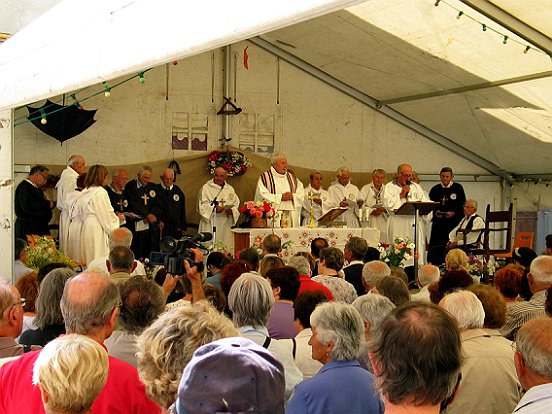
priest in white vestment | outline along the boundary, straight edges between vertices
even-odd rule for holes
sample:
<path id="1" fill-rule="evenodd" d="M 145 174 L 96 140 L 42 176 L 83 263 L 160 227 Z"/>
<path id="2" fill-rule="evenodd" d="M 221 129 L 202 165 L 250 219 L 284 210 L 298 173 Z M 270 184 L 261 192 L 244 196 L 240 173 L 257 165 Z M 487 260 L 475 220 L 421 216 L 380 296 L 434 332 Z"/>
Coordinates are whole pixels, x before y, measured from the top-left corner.
<path id="1" fill-rule="evenodd" d="M 60 211 L 58 237 L 60 249 L 66 253 L 68 252 L 68 239 L 70 219 L 70 213 L 71 205 L 74 200 L 73 194 L 77 189 L 77 180 L 79 176 L 85 172 L 86 165 L 84 157 L 81 155 L 74 155 L 69 158 L 67 167 L 62 172 L 59 180 L 56 185 L 57 197 L 57 207 Z"/>
<path id="2" fill-rule="evenodd" d="M 347 211 L 337 218 L 338 221 L 346 221 L 347 227 L 352 228 L 360 228 L 359 215 L 359 208 L 363 204 L 360 198 L 360 192 L 357 186 L 356 186 L 350 182 L 350 170 L 346 167 L 341 167 L 337 170 L 336 175 L 337 181 L 332 184 L 328 189 L 331 204 L 335 207 L 348 207 Z"/>
<path id="3" fill-rule="evenodd" d="M 288 170 L 287 165 L 287 158 L 283 155 L 278 155 L 269 170 L 262 173 L 256 186 L 255 201 L 266 201 L 272 204 L 276 211 L 274 222 L 274 227 L 296 227 L 300 226 L 300 221 L 302 205 L 304 197 L 304 188 L 302 183 L 297 178 L 294 173 Z"/>
<path id="4" fill-rule="evenodd" d="M 383 205 L 390 214 L 388 224 L 388 242 L 392 243 L 396 236 L 414 241 L 414 215 L 395 215 L 395 211 L 401 207 L 406 202 L 431 202 L 420 185 L 410 181 L 412 174 L 412 167 L 407 164 L 400 164 L 397 170 L 397 176 L 395 180 L 385 186 L 383 194 Z M 425 227 L 420 219 L 418 223 L 418 232 L 416 241 L 420 264 L 425 263 L 425 242 L 426 238 L 425 233 Z M 413 265 L 414 259 L 412 258 L 404 262 L 404 267 Z"/>
<path id="5" fill-rule="evenodd" d="M 328 191 L 322 188 L 322 174 L 317 171 L 310 174 L 310 184 L 304 189 L 304 198 L 302 210 L 302 226 L 309 226 L 311 215 L 311 205 L 313 216 L 314 224 L 317 228 L 319 218 L 329 211 L 332 207 L 329 197 Z"/>
<path id="6" fill-rule="evenodd" d="M 203 185 L 198 195 L 198 203 L 197 210 L 200 215 L 199 232 L 208 232 L 213 233 L 213 227 L 216 227 L 216 234 L 213 234 L 213 240 L 220 242 L 230 251 L 233 239 L 231 228 L 236 222 L 239 216 L 239 211 L 240 201 L 233 187 L 226 182 L 228 176 L 226 172 L 223 168 L 219 167 L 214 170 L 214 178 Z M 213 223 L 213 209 L 217 210 L 216 211 Z"/>
<path id="7" fill-rule="evenodd" d="M 360 199 L 364 202 L 361 210 L 361 226 L 364 227 L 377 228 L 380 232 L 380 242 L 385 242 L 387 239 L 387 230 L 389 214 L 383 205 L 383 192 L 385 187 L 384 180 L 385 182 L 386 172 L 382 169 L 375 169 L 372 174 L 372 182 L 363 186 L 360 192 Z"/>

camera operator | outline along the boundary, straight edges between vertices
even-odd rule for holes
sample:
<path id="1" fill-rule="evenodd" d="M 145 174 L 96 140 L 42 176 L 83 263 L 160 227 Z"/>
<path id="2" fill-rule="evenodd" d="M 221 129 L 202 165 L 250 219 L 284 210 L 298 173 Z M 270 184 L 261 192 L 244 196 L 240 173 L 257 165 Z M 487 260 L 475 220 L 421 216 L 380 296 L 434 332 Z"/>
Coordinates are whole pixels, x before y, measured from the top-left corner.
<path id="1" fill-rule="evenodd" d="M 194 303 L 205 298 L 202 283 L 203 258 L 203 254 L 199 249 L 191 248 L 190 251 L 194 256 L 194 265 L 190 266 L 189 260 L 183 260 L 184 268 L 186 275 L 190 282 L 191 286 L 191 291 L 192 297 L 191 302 Z M 166 300 L 169 295 L 174 289 L 182 277 L 183 276 L 167 273 L 162 286 L 163 293 Z"/>

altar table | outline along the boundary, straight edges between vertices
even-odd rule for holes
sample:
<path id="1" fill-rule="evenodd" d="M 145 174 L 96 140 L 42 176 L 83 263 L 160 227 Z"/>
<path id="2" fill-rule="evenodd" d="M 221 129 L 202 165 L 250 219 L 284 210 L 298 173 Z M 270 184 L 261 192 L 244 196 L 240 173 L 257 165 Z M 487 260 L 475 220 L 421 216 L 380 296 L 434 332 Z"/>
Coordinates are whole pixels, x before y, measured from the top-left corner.
<path id="1" fill-rule="evenodd" d="M 319 228 L 298 227 L 294 228 L 238 228 L 232 229 L 234 236 L 234 254 L 242 250 L 252 246 L 256 246 L 260 247 L 262 241 L 266 235 L 273 233 L 279 236 L 283 245 L 287 243 L 287 248 L 282 250 L 282 255 L 284 259 L 294 256 L 297 252 L 304 251 L 310 252 L 310 245 L 313 239 L 319 237 L 325 238 L 328 242 L 330 247 L 336 247 L 343 250 L 346 243 L 352 236 L 361 237 L 367 240 L 368 245 L 372 247 L 377 247 L 380 233 L 378 229 L 374 228 Z"/>

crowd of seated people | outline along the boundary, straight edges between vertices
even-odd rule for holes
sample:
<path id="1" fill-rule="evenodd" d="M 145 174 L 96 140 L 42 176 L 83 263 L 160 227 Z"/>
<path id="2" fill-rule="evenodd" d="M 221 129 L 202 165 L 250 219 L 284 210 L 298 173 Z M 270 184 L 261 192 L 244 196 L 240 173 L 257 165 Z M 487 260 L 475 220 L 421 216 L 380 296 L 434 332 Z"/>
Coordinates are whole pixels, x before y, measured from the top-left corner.
<path id="1" fill-rule="evenodd" d="M 523 269 L 514 263 L 495 272 L 494 285 L 482 285 L 470 270 L 466 253 L 458 248 L 448 251 L 443 271 L 432 265 L 421 266 L 416 283 L 407 284 L 402 273 L 393 269 L 361 240 L 352 239 L 345 252 L 335 247 L 320 247 L 317 259 L 305 251 L 285 261 L 279 252 L 268 252 L 277 242 L 272 234 L 264 253 L 252 248 L 242 251 L 234 262 L 213 252 L 211 260 L 193 248 L 194 261 L 185 263 L 182 276 L 162 272 L 131 276 L 136 267 L 127 243 L 113 246 L 105 261 L 107 271 L 96 267 L 80 273 L 59 265 L 22 274 L 16 285 L 0 281 L 0 412 L 13 413 L 85 412 L 91 408 L 93 413 L 195 413 L 247 408 L 269 413 L 399 412 L 410 403 L 421 409 L 447 405 L 447 413 L 549 412 L 552 408 L 552 369 L 538 360 L 552 360 L 552 260 L 552 256 L 523 256 Z M 420 376 L 432 374 L 423 365 L 424 358 L 434 358 L 446 365 L 433 365 L 448 386 L 438 392 L 423 388 L 433 382 Z M 428 345 L 418 360 L 400 361 L 397 356 L 411 351 L 392 348 L 421 337 Z M 530 296 L 524 300 L 522 279 L 525 275 Z M 421 332 L 403 326 L 412 317 Z M 442 321 L 431 327 L 425 324 L 430 315 Z M 391 377 L 401 364 L 406 370 L 400 378 Z M 65 360 L 62 370 L 53 370 L 48 366 Z M 443 350 L 438 341 L 448 341 L 451 349 Z M 405 381 L 402 396 L 395 381 Z M 396 341 L 381 347 L 388 336 Z M 58 391 L 63 381 L 72 386 Z M 266 399 L 258 398 L 260 392 L 268 394 Z"/>

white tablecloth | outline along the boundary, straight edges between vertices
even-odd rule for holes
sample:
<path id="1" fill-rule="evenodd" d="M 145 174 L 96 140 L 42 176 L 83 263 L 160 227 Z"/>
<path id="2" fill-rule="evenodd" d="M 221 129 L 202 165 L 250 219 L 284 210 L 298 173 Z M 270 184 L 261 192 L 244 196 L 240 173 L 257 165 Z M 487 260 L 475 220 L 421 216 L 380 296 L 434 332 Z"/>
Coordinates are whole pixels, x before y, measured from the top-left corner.
<path id="1" fill-rule="evenodd" d="M 366 239 L 369 246 L 376 247 L 379 241 L 379 230 L 374 228 L 311 228 L 302 227 L 298 228 L 273 228 L 251 229 L 233 229 L 232 231 L 238 233 L 249 233 L 251 246 L 259 246 L 266 235 L 273 233 L 280 237 L 285 248 L 282 253 L 284 258 L 290 257 L 301 251 L 310 251 L 310 245 L 313 239 L 319 237 L 325 238 L 328 242 L 330 247 L 336 247 L 343 250 L 345 245 L 349 238 L 354 236 Z"/>

